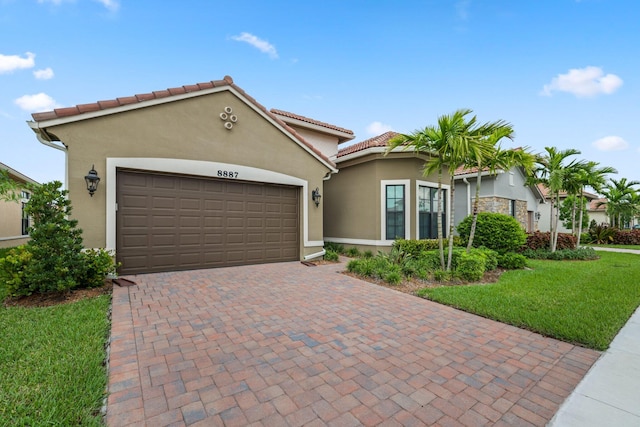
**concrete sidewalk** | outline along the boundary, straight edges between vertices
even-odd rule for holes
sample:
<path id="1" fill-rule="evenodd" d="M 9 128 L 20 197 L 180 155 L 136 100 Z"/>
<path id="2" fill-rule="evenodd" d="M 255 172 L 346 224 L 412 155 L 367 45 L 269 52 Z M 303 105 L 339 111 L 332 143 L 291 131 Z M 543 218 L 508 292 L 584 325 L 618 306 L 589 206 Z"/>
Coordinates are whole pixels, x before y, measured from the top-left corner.
<path id="1" fill-rule="evenodd" d="M 593 366 L 574 391 L 561 407 L 549 425 L 554 427 L 575 426 L 587 427 L 608 425 L 620 427 L 629 426 L 640 426 L 640 309 L 638 309 L 615 338 L 610 347 Z"/>
<path id="2" fill-rule="evenodd" d="M 631 426 L 640 426 L 640 311 L 638 308 L 615 338 L 608 349 L 592 367 L 570 396 L 563 404 L 549 424 L 549 427 L 560 427 L 571 426 L 592 427 L 607 425 L 620 427 Z M 607 248 L 594 248 L 597 250 L 640 254 L 638 250 Z"/>

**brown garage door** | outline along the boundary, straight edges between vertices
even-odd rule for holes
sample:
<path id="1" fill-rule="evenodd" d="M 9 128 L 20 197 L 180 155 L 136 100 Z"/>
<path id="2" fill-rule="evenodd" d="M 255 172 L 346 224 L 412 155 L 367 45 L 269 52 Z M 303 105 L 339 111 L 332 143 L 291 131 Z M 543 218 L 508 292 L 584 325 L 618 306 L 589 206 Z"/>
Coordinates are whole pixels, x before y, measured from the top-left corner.
<path id="1" fill-rule="evenodd" d="M 299 243 L 298 188 L 294 187 L 236 181 L 192 177 L 123 170 L 117 170 L 117 226 L 116 251 L 117 261 L 122 262 L 120 274 L 132 274 L 263 263 L 299 260 Z"/>

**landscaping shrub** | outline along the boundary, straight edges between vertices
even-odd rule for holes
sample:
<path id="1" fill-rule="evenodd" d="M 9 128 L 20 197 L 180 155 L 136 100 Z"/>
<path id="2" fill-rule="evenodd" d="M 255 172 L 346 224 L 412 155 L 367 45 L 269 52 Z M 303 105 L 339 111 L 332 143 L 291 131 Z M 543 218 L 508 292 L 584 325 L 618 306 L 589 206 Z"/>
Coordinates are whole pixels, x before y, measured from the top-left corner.
<path id="1" fill-rule="evenodd" d="M 622 230 L 617 229 L 613 228 L 613 239 L 611 243 L 621 245 L 640 245 L 640 229 Z"/>
<path id="2" fill-rule="evenodd" d="M 525 243 L 517 250 L 521 252 L 527 250 L 531 250 L 550 249 L 550 232 L 541 232 L 537 231 L 537 232 L 527 234 Z M 573 249 L 576 247 L 577 239 L 575 236 L 567 233 L 559 233 L 557 241 L 557 250 L 568 249 Z"/>
<path id="3" fill-rule="evenodd" d="M 364 250 L 363 257 L 368 258 L 372 258 L 373 256 L 373 252 L 370 250 L 366 250 L 365 252 Z"/>
<path id="4" fill-rule="evenodd" d="M 103 250 L 92 250 L 83 252 L 81 230 L 77 228 L 77 220 L 70 219 L 71 204 L 67 197 L 68 192 L 60 189 L 62 183 L 55 181 L 34 188 L 30 199 L 24 211 L 33 219 L 33 225 L 30 229 L 31 240 L 24 246 L 11 252 L 0 265 L 0 277 L 5 277 L 9 296 L 18 296 L 67 290 L 79 287 L 95 287 L 103 284 L 105 275 L 115 270 L 111 255 Z"/>
<path id="5" fill-rule="evenodd" d="M 498 265 L 502 268 L 513 270 L 514 269 L 522 269 L 526 267 L 527 261 L 527 257 L 521 254 L 513 252 L 509 252 L 504 254 L 503 254 L 498 257 Z"/>
<path id="6" fill-rule="evenodd" d="M 504 253 L 516 250 L 526 242 L 526 234 L 516 219 L 508 215 L 498 213 L 484 212 L 479 212 L 477 219 L 477 224 L 473 244 L 474 248 L 483 246 L 493 250 L 499 253 Z M 473 216 L 468 216 L 458 225 L 457 230 L 461 237 L 464 244 L 468 243 Z"/>
<path id="7" fill-rule="evenodd" d="M 607 226 L 599 225 L 595 225 L 589 229 L 589 233 L 591 242 L 597 244 L 609 244 L 613 243 L 615 233 L 615 229 Z"/>
<path id="8" fill-rule="evenodd" d="M 333 250 L 327 249 L 325 252 L 324 259 L 327 261 L 339 261 L 339 254 Z"/>
<path id="9" fill-rule="evenodd" d="M 456 274 L 464 280 L 473 281 L 477 281 L 483 278 L 485 270 L 486 257 L 479 253 L 471 253 L 463 252 L 459 254 L 456 270 Z"/>
<path id="10" fill-rule="evenodd" d="M 563 249 L 552 252 L 547 249 L 532 250 L 528 249 L 522 252 L 522 255 L 527 258 L 534 259 L 559 260 L 594 260 L 599 259 L 599 257 L 594 249 L 589 247 L 583 247 L 585 248 L 571 249 Z"/>
<path id="11" fill-rule="evenodd" d="M 344 254 L 345 252 L 344 246 L 341 244 L 333 242 L 325 242 L 325 243 L 324 247 L 326 251 L 330 250 L 337 253 L 338 254 Z"/>
<path id="12" fill-rule="evenodd" d="M 480 248 L 475 248 L 471 250 L 471 253 L 477 253 L 485 257 L 485 271 L 492 271 L 496 269 L 499 264 L 498 260 L 499 255 L 497 252 L 487 248 L 482 247 Z"/>
<path id="13" fill-rule="evenodd" d="M 359 257 L 361 254 L 358 248 L 356 247 L 352 247 L 348 249 L 347 249 L 345 253 L 346 256 L 354 258 L 357 257 Z"/>
<path id="14" fill-rule="evenodd" d="M 439 248 L 438 243 L 438 239 L 423 239 L 419 240 L 411 239 L 396 239 L 393 244 L 392 248 L 397 248 L 415 257 L 426 251 L 436 250 Z M 454 246 L 458 247 L 463 246 L 461 236 L 454 236 Z M 446 249 L 449 242 L 445 239 L 442 246 Z"/>

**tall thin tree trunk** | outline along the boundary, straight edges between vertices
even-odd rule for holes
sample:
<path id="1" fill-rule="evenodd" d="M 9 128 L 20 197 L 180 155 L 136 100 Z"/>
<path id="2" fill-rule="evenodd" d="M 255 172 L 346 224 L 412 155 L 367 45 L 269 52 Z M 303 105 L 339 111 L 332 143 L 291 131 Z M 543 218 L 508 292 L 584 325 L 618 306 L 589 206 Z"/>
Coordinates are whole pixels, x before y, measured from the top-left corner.
<path id="1" fill-rule="evenodd" d="M 559 206 L 560 202 L 559 197 L 559 193 L 557 193 L 556 198 L 555 214 L 554 223 L 554 236 L 552 246 L 552 252 L 555 252 L 557 248 L 558 233 L 559 211 Z"/>
<path id="2" fill-rule="evenodd" d="M 437 195 L 438 193 L 437 224 L 437 231 L 439 252 L 441 265 L 441 269 L 444 270 L 445 269 L 444 250 L 443 238 L 442 227 L 442 174 L 441 169 L 438 174 L 438 188 Z"/>
<path id="3" fill-rule="evenodd" d="M 576 231 L 576 205 L 577 201 L 575 195 L 574 198 L 572 205 L 571 218 L 571 225 L 572 223 L 571 231 L 574 236 Z"/>
<path id="4" fill-rule="evenodd" d="M 553 226 L 554 220 L 553 222 L 554 216 L 554 199 L 553 194 L 552 194 L 549 200 L 550 200 L 550 215 L 549 220 L 550 234 L 549 249 L 552 250 L 553 244 L 553 230 L 554 232 Z"/>
<path id="5" fill-rule="evenodd" d="M 473 242 L 477 225 L 477 221 L 479 202 L 479 197 L 481 181 L 481 169 L 479 166 L 478 171 L 476 184 L 475 195 L 475 199 L 473 205 L 473 216 L 467 248 L 467 252 L 470 252 Z"/>
<path id="6" fill-rule="evenodd" d="M 449 207 L 450 211 L 449 220 L 448 250 L 447 271 L 451 271 L 452 257 L 453 247 L 453 243 L 454 217 L 454 199 L 455 189 L 454 174 L 451 175 L 450 184 Z"/>
<path id="7" fill-rule="evenodd" d="M 585 202 L 584 201 L 584 193 L 583 188 L 581 188 L 580 195 L 580 202 L 579 204 L 580 208 L 578 226 L 578 231 L 576 245 L 576 249 L 580 246 L 582 230 L 583 219 L 584 207 Z"/>

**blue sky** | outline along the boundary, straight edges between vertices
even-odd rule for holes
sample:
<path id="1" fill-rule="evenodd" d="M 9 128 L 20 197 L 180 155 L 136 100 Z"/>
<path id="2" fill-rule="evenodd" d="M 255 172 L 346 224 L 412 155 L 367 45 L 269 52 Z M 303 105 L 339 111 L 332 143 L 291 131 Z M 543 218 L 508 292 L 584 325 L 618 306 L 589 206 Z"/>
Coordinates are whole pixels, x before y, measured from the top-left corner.
<path id="1" fill-rule="evenodd" d="M 64 179 L 64 154 L 39 143 L 26 123 L 31 113 L 222 78 L 226 75 L 268 109 L 277 108 L 354 130 L 357 142 L 390 130 L 407 133 L 435 123 L 439 115 L 470 107 L 481 121 L 505 120 L 514 124 L 516 140 L 504 146 L 526 146 L 539 153 L 547 146 L 580 149 L 579 158 L 618 168 L 618 177 L 640 180 L 637 163 L 640 158 L 640 2 L 629 0 L 397 0 L 254 1 L 46 0 L 0 0 L 0 161 L 41 182 Z"/>

